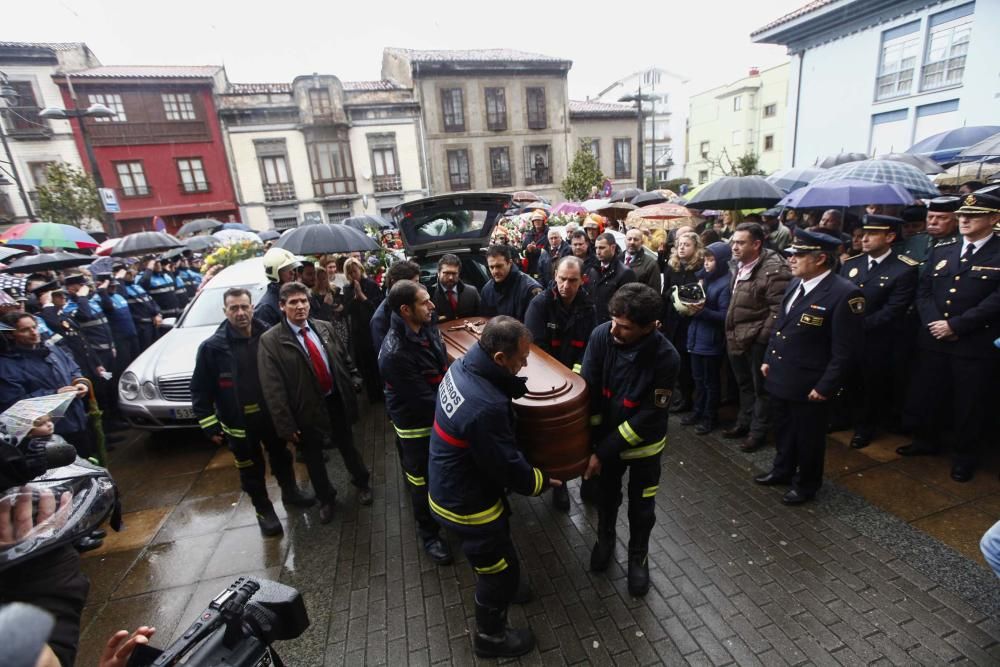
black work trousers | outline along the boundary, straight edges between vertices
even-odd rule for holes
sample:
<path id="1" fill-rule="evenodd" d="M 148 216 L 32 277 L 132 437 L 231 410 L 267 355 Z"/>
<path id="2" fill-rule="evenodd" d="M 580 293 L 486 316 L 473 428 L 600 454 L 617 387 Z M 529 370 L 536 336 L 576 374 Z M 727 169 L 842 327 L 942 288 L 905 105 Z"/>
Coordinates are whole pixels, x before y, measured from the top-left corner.
<path id="1" fill-rule="evenodd" d="M 397 434 L 395 440 L 397 450 L 406 481 L 406 485 L 410 495 L 414 516 L 420 537 L 424 542 L 437 536 L 439 532 L 439 527 L 431 514 L 428 502 L 427 481 L 429 453 L 429 436 L 411 437 L 401 437 Z"/>
<path id="2" fill-rule="evenodd" d="M 239 473 L 241 488 L 250 498 L 257 512 L 261 513 L 273 509 L 266 486 L 265 464 L 262 446 L 267 452 L 272 475 L 277 479 L 282 488 L 293 485 L 295 481 L 292 463 L 292 457 L 285 442 L 278 437 L 270 420 L 261 412 L 246 416 L 246 438 L 226 436 L 227 444 L 234 457 L 235 466 Z"/>
<path id="3" fill-rule="evenodd" d="M 518 587 L 520 576 L 520 566 L 517 552 L 511 539 L 508 519 L 506 515 L 484 526 L 472 526 L 455 530 L 461 541 L 462 550 L 474 570 L 476 577 L 475 599 L 478 604 L 494 608 L 507 608 L 513 599 Z"/>
<path id="4" fill-rule="evenodd" d="M 810 497 L 816 494 L 822 484 L 825 454 L 827 425 L 829 420 L 829 401 L 791 401 L 771 396 L 769 400 L 774 437 L 777 450 L 772 469 L 773 475 L 792 481 L 793 488 Z"/>
<path id="5" fill-rule="evenodd" d="M 661 454 L 628 461 L 619 460 L 602 464 L 601 474 L 598 480 L 600 495 L 598 503 L 599 517 L 599 533 L 613 533 L 618 510 L 623 500 L 622 483 L 624 475 L 628 472 L 628 487 L 629 555 L 644 555 L 648 550 L 649 535 L 655 523 L 655 499 L 661 472 Z"/>
<path id="6" fill-rule="evenodd" d="M 340 452 L 353 485 L 360 489 L 368 488 L 370 475 L 362 460 L 361 456 L 354 444 L 351 426 L 345 415 L 342 401 L 339 395 L 335 392 L 325 398 L 333 433 L 328 434 L 310 425 L 303 425 L 299 443 L 317 499 L 322 503 L 333 503 L 337 493 L 329 478 L 323 458 L 323 450 L 335 448 Z"/>
<path id="7" fill-rule="evenodd" d="M 79 642 L 81 614 L 89 591 L 90 581 L 80 570 L 80 557 L 72 545 L 65 545 L 54 550 L 32 558 L 0 573 L 0 605 L 16 602 L 31 604 L 48 612 L 55 617 L 55 625 L 47 642 L 63 667 L 70 667 L 74 664 Z"/>
<path id="8" fill-rule="evenodd" d="M 143 352 L 155 342 L 158 336 L 156 326 L 151 322 L 144 322 L 134 321 L 137 330 L 139 346 L 139 353 Z"/>
<path id="9" fill-rule="evenodd" d="M 907 413 L 917 439 L 930 446 L 941 447 L 942 425 L 952 423 L 954 431 L 954 463 L 976 465 L 983 451 L 990 422 L 994 409 L 998 363 L 993 359 L 964 357 L 921 349 L 919 355 L 918 369 L 908 398 Z"/>

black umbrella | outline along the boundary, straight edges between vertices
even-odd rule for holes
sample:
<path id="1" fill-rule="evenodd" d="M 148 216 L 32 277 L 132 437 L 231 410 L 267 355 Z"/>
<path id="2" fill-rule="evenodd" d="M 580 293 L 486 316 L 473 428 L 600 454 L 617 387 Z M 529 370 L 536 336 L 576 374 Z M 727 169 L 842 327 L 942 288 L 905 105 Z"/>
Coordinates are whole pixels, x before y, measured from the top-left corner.
<path id="1" fill-rule="evenodd" d="M 193 235 L 205 231 L 214 231 L 223 226 L 223 223 L 217 220 L 208 218 L 203 218 L 190 221 L 181 226 L 177 234 L 178 237 L 184 237 Z"/>
<path id="2" fill-rule="evenodd" d="M 826 169 L 843 164 L 871 159 L 869 155 L 863 153 L 852 152 L 848 153 L 842 153 L 835 155 L 828 156 L 822 159 L 817 161 L 815 166 Z"/>
<path id="3" fill-rule="evenodd" d="M 93 256 L 83 255 L 61 251 L 22 257 L 11 262 L 2 272 L 7 273 L 29 273 L 40 271 L 55 270 L 91 264 L 94 260 Z"/>
<path id="4" fill-rule="evenodd" d="M 282 235 L 275 244 L 276 247 L 283 248 L 296 255 L 312 255 L 361 251 L 377 251 L 380 247 L 378 243 L 364 233 L 352 227 L 341 224 L 320 223 L 298 227 Z"/>
<path id="5" fill-rule="evenodd" d="M 650 192 L 645 192 L 638 195 L 631 200 L 631 203 L 639 207 L 669 202 L 669 200 L 662 192 L 656 191 L 652 191 Z"/>
<path id="6" fill-rule="evenodd" d="M 280 238 L 281 233 L 275 230 L 264 230 L 266 231 L 259 232 L 258 235 L 262 241 L 266 242 Z"/>
<path id="7" fill-rule="evenodd" d="M 10 259 L 29 252 L 28 250 L 21 248 L 8 247 L 4 246 L 0 246 L 0 262 L 5 262 Z"/>
<path id="8" fill-rule="evenodd" d="M 204 252 L 221 246 L 221 241 L 215 237 L 210 235 L 208 236 L 194 236 L 183 241 L 184 246 L 194 252 Z"/>
<path id="9" fill-rule="evenodd" d="M 738 210 L 771 207 L 784 197 L 784 192 L 760 176 L 727 176 L 706 185 L 685 204 L 688 208 L 701 209 Z"/>
<path id="10" fill-rule="evenodd" d="M 180 241 L 171 235 L 164 232 L 146 231 L 126 235 L 114 248 L 110 255 L 115 257 L 134 256 L 152 254 L 185 246 Z"/>
<path id="11" fill-rule="evenodd" d="M 644 191 L 637 188 L 629 188 L 613 192 L 609 199 L 609 203 L 624 202 L 629 202 L 639 195 L 644 193 Z"/>
<path id="12" fill-rule="evenodd" d="M 385 229 L 392 229 L 394 226 L 389 222 L 379 216 L 365 214 L 365 215 L 350 217 L 343 220 L 341 224 L 350 226 L 361 231 L 368 229 L 373 229 L 377 231 Z"/>

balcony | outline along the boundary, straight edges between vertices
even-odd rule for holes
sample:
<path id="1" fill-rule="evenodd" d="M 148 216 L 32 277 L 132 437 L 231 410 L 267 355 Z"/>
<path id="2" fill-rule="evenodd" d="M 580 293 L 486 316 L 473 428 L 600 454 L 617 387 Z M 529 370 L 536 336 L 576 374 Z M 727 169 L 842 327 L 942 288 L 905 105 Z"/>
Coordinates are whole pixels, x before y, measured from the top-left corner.
<path id="1" fill-rule="evenodd" d="M 385 175 L 383 176 L 375 176 L 373 182 L 375 193 L 394 192 L 402 190 L 401 179 L 400 175 Z"/>
<path id="2" fill-rule="evenodd" d="M 165 121 L 87 124 L 87 130 L 93 146 L 130 145 L 182 143 L 207 142 L 211 140 L 207 124 L 201 120 L 191 121 Z"/>
<path id="3" fill-rule="evenodd" d="M 534 167 L 526 174 L 525 181 L 525 185 L 528 186 L 547 185 L 552 183 L 550 173 L 548 167 Z"/>
<path id="4" fill-rule="evenodd" d="M 273 184 L 264 184 L 264 197 L 266 202 L 274 202 L 296 200 L 294 185 L 291 183 L 275 183 Z"/>

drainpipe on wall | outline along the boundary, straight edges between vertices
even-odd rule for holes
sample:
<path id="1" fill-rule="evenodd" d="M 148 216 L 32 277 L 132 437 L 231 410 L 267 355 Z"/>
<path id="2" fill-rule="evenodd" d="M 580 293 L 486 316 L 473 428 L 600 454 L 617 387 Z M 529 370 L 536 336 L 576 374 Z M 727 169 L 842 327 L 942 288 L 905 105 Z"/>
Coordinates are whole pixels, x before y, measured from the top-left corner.
<path id="1" fill-rule="evenodd" d="M 795 167 L 797 156 L 797 139 L 800 111 L 800 98 L 801 92 L 802 70 L 804 63 L 804 50 L 798 54 L 799 58 L 798 74 L 796 84 L 795 115 L 793 123 L 792 160 L 791 167 Z"/>

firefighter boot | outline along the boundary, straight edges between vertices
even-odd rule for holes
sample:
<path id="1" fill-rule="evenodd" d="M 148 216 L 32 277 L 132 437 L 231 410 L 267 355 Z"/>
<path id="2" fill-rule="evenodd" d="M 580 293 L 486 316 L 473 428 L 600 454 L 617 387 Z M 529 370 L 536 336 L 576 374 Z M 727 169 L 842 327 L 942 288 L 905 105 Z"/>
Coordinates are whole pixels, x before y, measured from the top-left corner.
<path id="1" fill-rule="evenodd" d="M 592 550 L 590 562 L 590 570 L 596 572 L 602 572 L 607 569 L 614 554 L 614 549 L 616 538 L 615 526 L 618 512 L 600 509 L 598 513 L 598 538 Z"/>
<path id="2" fill-rule="evenodd" d="M 516 657 L 530 652 L 535 647 L 535 637 L 530 628 L 520 629 L 507 628 L 507 608 L 499 608 L 482 605 L 476 600 L 476 632 L 473 639 L 475 654 L 480 657 L 489 658 Z"/>
<path id="3" fill-rule="evenodd" d="M 645 596 L 649 588 L 648 551 L 648 543 L 649 535 L 647 533 L 639 538 L 630 539 L 629 549 L 627 581 L 629 593 L 634 597 L 640 597 Z"/>
<path id="4" fill-rule="evenodd" d="M 284 531 L 282 525 L 275 512 L 273 507 L 258 509 L 256 515 L 262 537 L 272 537 L 282 535 Z"/>

